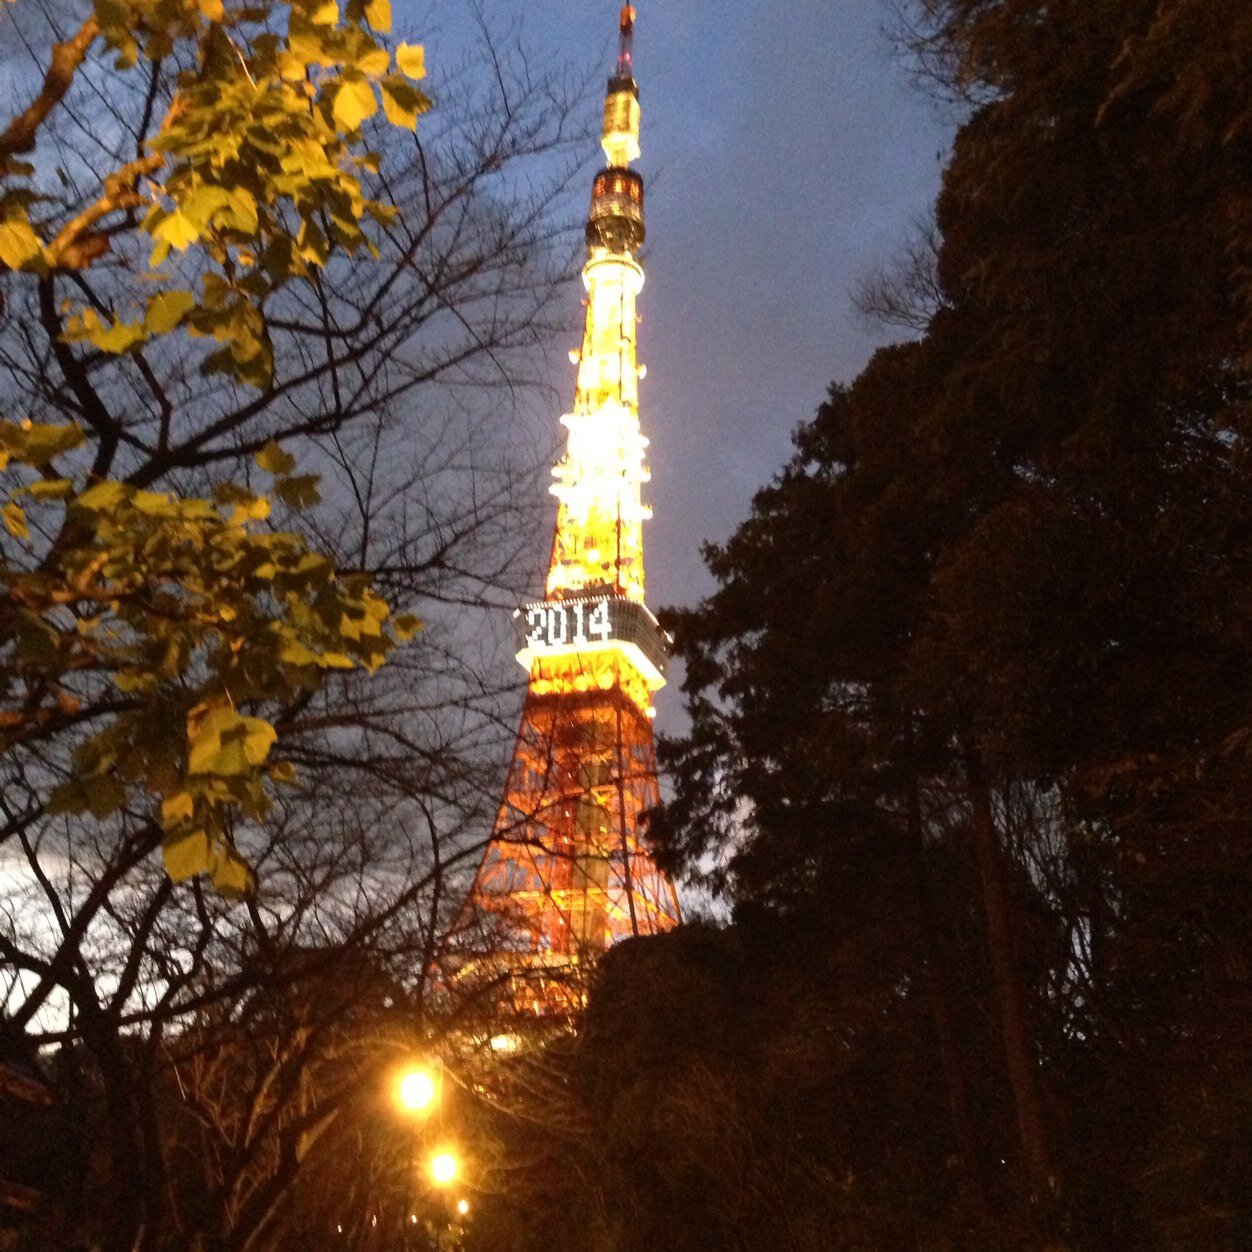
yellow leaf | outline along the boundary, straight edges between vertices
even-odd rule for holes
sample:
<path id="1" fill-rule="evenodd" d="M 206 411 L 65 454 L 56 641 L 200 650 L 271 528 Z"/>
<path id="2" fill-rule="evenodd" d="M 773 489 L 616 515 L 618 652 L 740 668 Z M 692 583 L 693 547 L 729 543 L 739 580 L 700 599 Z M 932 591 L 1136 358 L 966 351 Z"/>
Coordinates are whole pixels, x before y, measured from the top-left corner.
<path id="1" fill-rule="evenodd" d="M 86 780 L 84 784 L 88 802 L 88 810 L 95 816 L 102 819 L 109 816 L 121 807 L 125 799 L 125 792 L 117 780 L 111 774 L 101 774 Z"/>
<path id="2" fill-rule="evenodd" d="M 285 638 L 279 654 L 279 660 L 285 664 L 299 667 L 316 666 L 320 664 L 321 657 L 296 639 Z"/>
<path id="3" fill-rule="evenodd" d="M 24 510 L 14 502 L 10 501 L 3 507 L 3 518 L 5 526 L 9 533 L 15 537 L 24 540 L 30 538 Z"/>
<path id="4" fill-rule="evenodd" d="M 222 748 L 222 735 L 234 729 L 242 719 L 231 708 L 219 707 L 209 710 L 201 716 L 188 719 L 188 732 L 190 744 L 189 761 L 189 771 L 194 774 L 214 772 L 216 759 Z"/>
<path id="5" fill-rule="evenodd" d="M 246 759 L 250 765 L 258 766 L 264 763 L 271 747 L 277 739 L 277 734 L 273 726 L 263 719 L 252 717 L 244 717 L 244 734 L 243 743 Z"/>
<path id="6" fill-rule="evenodd" d="M 255 877 L 252 871 L 239 855 L 228 845 L 224 845 L 218 849 L 212 874 L 213 885 L 221 894 L 230 898 L 241 898 L 255 890 Z"/>
<path id="7" fill-rule="evenodd" d="M 18 218 L 6 221 L 0 225 L 0 260 L 11 269 L 19 269 L 32 260 L 42 255 L 41 241 L 27 221 Z"/>
<path id="8" fill-rule="evenodd" d="M 136 323 L 124 323 L 118 322 L 108 326 L 101 326 L 91 331 L 87 337 L 95 346 L 108 353 L 115 354 L 124 353 L 145 337 L 142 327 Z"/>
<path id="9" fill-rule="evenodd" d="M 272 782 L 290 784 L 296 782 L 297 774 L 294 764 L 289 761 L 278 761 L 271 764 L 267 772 Z"/>
<path id="10" fill-rule="evenodd" d="M 365 11 L 369 24 L 376 30 L 383 33 L 389 32 L 391 28 L 392 18 L 390 0 L 368 0 Z"/>
<path id="11" fill-rule="evenodd" d="M 164 494 L 140 490 L 133 493 L 130 502 L 135 509 L 142 513 L 155 516 L 170 512 L 170 498 Z"/>
<path id="12" fill-rule="evenodd" d="M 347 669 L 355 668 L 355 663 L 347 654 L 332 652 L 328 652 L 321 655 L 318 663 L 322 668 Z"/>
<path id="13" fill-rule="evenodd" d="M 319 4 L 313 9 L 310 15 L 310 21 L 315 25 L 333 26 L 339 21 L 339 8 L 335 0 L 327 0 L 327 2 Z"/>
<path id="14" fill-rule="evenodd" d="M 232 508 L 230 520 L 237 523 L 253 520 L 263 520 L 269 516 L 270 508 L 268 500 L 264 497 L 256 497 L 249 501 L 238 504 Z"/>
<path id="15" fill-rule="evenodd" d="M 229 204 L 231 214 L 227 224 L 246 234 L 254 234 L 258 227 L 258 216 L 256 199 L 247 188 L 233 188 L 229 194 Z"/>
<path id="16" fill-rule="evenodd" d="M 305 76 L 307 68 L 307 62 L 310 58 L 300 56 L 291 51 L 284 51 L 279 53 L 277 63 L 280 75 L 284 81 L 295 82 L 302 80 Z M 305 41 L 310 50 L 318 46 Z"/>
<path id="17" fill-rule="evenodd" d="M 319 475 L 299 475 L 286 478 L 277 484 L 276 490 L 281 499 L 291 508 L 298 511 L 311 507 L 320 502 L 320 495 L 317 488 Z"/>
<path id="18" fill-rule="evenodd" d="M 377 108 L 377 104 L 372 87 L 366 81 L 349 79 L 341 82 L 335 96 L 333 110 L 336 123 L 346 131 L 356 130 L 362 121 L 373 115 Z"/>
<path id="19" fill-rule="evenodd" d="M 262 765 L 277 736 L 273 726 L 261 718 L 241 716 L 229 707 L 216 707 L 188 725 L 190 748 L 188 767 L 191 774 L 215 774 L 233 776 L 247 773 L 251 767 Z"/>
<path id="20" fill-rule="evenodd" d="M 376 77 L 386 72 L 390 63 L 390 59 L 386 50 L 375 46 L 357 60 L 356 65 L 359 71 L 371 77 Z"/>
<path id="21" fill-rule="evenodd" d="M 284 475 L 289 474 L 296 464 L 295 457 L 284 451 L 277 442 L 271 440 L 253 457 L 261 469 L 272 475 Z"/>
<path id="22" fill-rule="evenodd" d="M 0 449 L 6 462 L 10 456 L 23 463 L 42 468 L 48 465 L 54 457 L 80 446 L 85 438 L 81 429 L 75 425 L 33 423 L 27 420 L 19 424 L 0 421 Z"/>
<path id="23" fill-rule="evenodd" d="M 384 84 L 382 90 L 383 105 L 385 116 L 392 125 L 409 129 L 415 129 L 417 125 L 418 113 L 416 109 L 408 109 L 403 106 L 389 88 Z"/>
<path id="24" fill-rule="evenodd" d="M 223 739 L 212 753 L 205 756 L 202 761 L 203 767 L 199 772 L 209 774 L 215 774 L 228 777 L 237 777 L 249 773 L 249 767 L 241 737 Z"/>
<path id="25" fill-rule="evenodd" d="M 419 618 L 410 614 L 400 614 L 393 619 L 392 627 L 396 638 L 402 642 L 406 642 L 423 629 L 423 624 Z"/>
<path id="26" fill-rule="evenodd" d="M 182 252 L 199 238 L 200 229 L 190 218 L 177 209 L 161 221 L 152 232 L 155 239 Z"/>
<path id="27" fill-rule="evenodd" d="M 92 486 L 78 496 L 76 501 L 76 505 L 95 511 L 104 510 L 110 508 L 126 495 L 129 490 L 124 484 L 110 479 Z"/>
<path id="28" fill-rule="evenodd" d="M 24 493 L 37 500 L 56 499 L 64 499 L 72 494 L 73 484 L 69 479 L 44 479 L 33 483 L 22 489 Z"/>
<path id="29" fill-rule="evenodd" d="M 178 210 L 200 230 L 211 224 L 216 224 L 221 210 L 229 207 L 232 199 L 232 192 L 225 187 L 214 184 L 202 184 L 196 186 L 194 190 L 184 191 Z"/>
<path id="30" fill-rule="evenodd" d="M 289 46 L 293 58 L 300 63 L 300 73 L 294 73 L 295 66 L 283 62 L 280 66 L 283 78 L 288 81 L 297 81 L 304 78 L 309 65 L 319 65 L 328 66 L 336 63 L 336 57 L 333 51 L 322 43 L 321 36 L 315 28 L 307 28 L 291 33 L 289 37 Z"/>
<path id="31" fill-rule="evenodd" d="M 144 327 L 149 335 L 159 335 L 167 333 L 175 328 L 190 310 L 196 306 L 196 297 L 189 291 L 173 290 L 160 293 L 149 300 L 144 320 Z"/>
<path id="32" fill-rule="evenodd" d="M 208 835 L 203 831 L 194 831 L 188 834 L 164 840 L 162 847 L 164 861 L 168 875 L 173 882 L 178 883 L 213 869 L 215 863 Z"/>
<path id="33" fill-rule="evenodd" d="M 424 55 L 424 47 L 420 45 L 410 45 L 402 42 L 396 50 L 396 63 L 399 69 L 408 77 L 415 80 L 419 80 L 425 76 Z"/>
<path id="34" fill-rule="evenodd" d="M 192 817 L 194 813 L 194 798 L 189 792 L 181 792 L 165 798 L 162 803 L 160 820 L 163 828 L 169 829 Z"/>
<path id="35" fill-rule="evenodd" d="M 224 16 L 224 8 L 222 0 L 199 0 L 199 7 L 202 13 L 212 22 L 220 22 Z"/>

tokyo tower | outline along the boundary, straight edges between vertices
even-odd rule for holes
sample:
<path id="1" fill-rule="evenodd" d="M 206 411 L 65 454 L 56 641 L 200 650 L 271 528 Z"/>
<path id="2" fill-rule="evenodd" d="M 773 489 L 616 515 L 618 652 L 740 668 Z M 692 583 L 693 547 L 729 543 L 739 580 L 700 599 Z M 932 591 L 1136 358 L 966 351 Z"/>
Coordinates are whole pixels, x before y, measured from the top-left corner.
<path id="1" fill-rule="evenodd" d="M 639 418 L 635 307 L 645 276 L 635 254 L 644 240 L 644 185 L 631 163 L 639 157 L 640 104 L 633 69 L 633 7 L 621 10 L 619 54 L 606 94 L 602 143 L 607 165 L 593 177 L 582 278 L 587 301 L 572 412 L 560 418 L 567 431 L 566 453 L 553 470 L 557 517 L 544 598 L 517 609 L 518 659 L 528 672 L 528 688 L 504 798 L 465 910 L 477 931 L 478 971 L 493 971 L 515 1011 L 545 1013 L 568 1008 L 581 971 L 611 944 L 630 936 L 652 934 L 677 925 L 680 913 L 673 885 L 657 868 L 639 841 L 640 813 L 658 803 L 651 697 L 665 682 L 668 640 L 645 604 L 643 523 L 651 514 L 640 493 L 649 476 Z"/>

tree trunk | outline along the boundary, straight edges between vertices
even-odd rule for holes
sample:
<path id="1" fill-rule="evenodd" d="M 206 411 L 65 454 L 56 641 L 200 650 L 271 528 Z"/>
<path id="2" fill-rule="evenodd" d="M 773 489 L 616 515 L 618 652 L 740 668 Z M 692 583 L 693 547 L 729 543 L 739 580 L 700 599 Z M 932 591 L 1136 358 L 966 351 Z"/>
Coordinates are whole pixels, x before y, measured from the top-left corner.
<path id="1" fill-rule="evenodd" d="M 103 1153 L 106 1161 L 103 1193 L 109 1200 L 101 1225 L 101 1252 L 132 1252 L 142 1236 L 148 1195 L 145 1165 L 131 1075 L 119 1040 L 112 1024 L 94 1006 L 80 1017 L 83 1040 L 98 1065 L 103 1090 L 105 1119 Z"/>
<path id="2" fill-rule="evenodd" d="M 959 1152 L 958 1190 L 969 1212 L 981 1223 L 986 1223 L 990 1217 L 977 1138 L 970 1107 L 968 1082 L 957 1050 L 953 1008 L 953 994 L 946 952 L 926 862 L 919 788 L 914 775 L 909 782 L 908 814 L 913 881 L 919 902 L 927 952 L 927 988 L 932 1010 L 952 1126 Z"/>
<path id="3" fill-rule="evenodd" d="M 1005 880 L 1004 855 L 994 817 L 989 789 L 976 753 L 968 751 L 965 763 L 972 813 L 975 844 L 987 922 L 989 946 L 1010 1086 L 1012 1091 L 1022 1151 L 1032 1198 L 1040 1198 L 1051 1189 L 1051 1170 L 1035 1047 L 1029 1024 L 1025 992 L 1022 983 L 1013 915 Z"/>

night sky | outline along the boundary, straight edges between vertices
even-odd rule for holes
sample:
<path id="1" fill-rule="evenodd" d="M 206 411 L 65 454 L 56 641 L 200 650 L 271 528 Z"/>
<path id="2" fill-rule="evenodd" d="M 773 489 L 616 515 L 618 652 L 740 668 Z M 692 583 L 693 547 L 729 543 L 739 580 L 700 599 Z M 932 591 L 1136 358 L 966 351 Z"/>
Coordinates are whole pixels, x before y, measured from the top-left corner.
<path id="1" fill-rule="evenodd" d="M 773 0 L 752 5 L 697 0 L 636 0 L 635 64 L 643 111 L 642 170 L 648 178 L 646 284 L 640 300 L 640 358 L 649 368 L 640 403 L 653 477 L 646 496 L 656 513 L 646 532 L 650 605 L 688 603 L 711 586 L 698 552 L 703 541 L 723 539 L 746 514 L 752 494 L 787 458 L 792 427 L 812 414 L 831 380 L 853 378 L 884 332 L 866 324 L 849 297 L 857 281 L 891 258 L 913 219 L 925 214 L 934 196 L 953 125 L 915 86 L 883 30 L 891 15 L 883 0 Z M 521 20 L 524 41 L 598 73 L 594 91 L 600 94 L 616 49 L 616 0 L 496 0 L 486 14 L 492 23 Z M 396 35 L 425 41 L 431 69 L 452 52 L 469 27 L 464 0 L 434 0 L 428 7 L 396 8 Z M 672 686 L 660 695 L 660 726 L 673 725 L 678 703 Z M 567 378 L 556 380 L 572 400 L 574 368 L 566 365 Z M 408 21 L 431 23 L 429 29 L 404 29 Z"/>

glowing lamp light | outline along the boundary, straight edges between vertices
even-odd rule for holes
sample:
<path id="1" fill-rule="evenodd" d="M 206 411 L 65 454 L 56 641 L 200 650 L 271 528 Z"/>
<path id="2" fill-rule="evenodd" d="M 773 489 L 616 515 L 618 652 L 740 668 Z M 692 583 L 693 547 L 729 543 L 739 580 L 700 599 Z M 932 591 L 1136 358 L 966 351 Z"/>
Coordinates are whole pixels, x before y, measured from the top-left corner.
<path id="1" fill-rule="evenodd" d="M 462 1199 L 457 1202 L 456 1209 L 461 1216 L 467 1215 L 470 1206 L 467 1200 Z"/>
<path id="2" fill-rule="evenodd" d="M 447 1149 L 436 1152 L 432 1157 L 429 1164 L 430 1176 L 437 1185 L 446 1185 L 455 1180 L 459 1173 L 460 1167 L 457 1157 Z"/>
<path id="3" fill-rule="evenodd" d="M 414 1067 L 401 1074 L 397 1087 L 397 1099 L 402 1108 L 409 1112 L 417 1113 L 427 1111 L 435 1101 L 437 1090 L 435 1077 L 430 1070 L 420 1067 Z"/>

